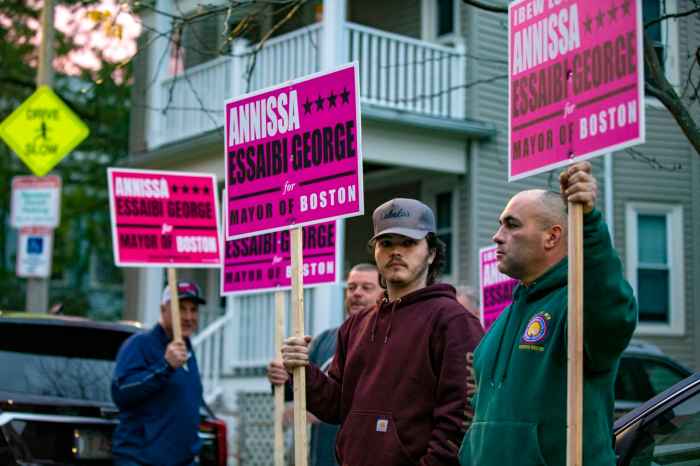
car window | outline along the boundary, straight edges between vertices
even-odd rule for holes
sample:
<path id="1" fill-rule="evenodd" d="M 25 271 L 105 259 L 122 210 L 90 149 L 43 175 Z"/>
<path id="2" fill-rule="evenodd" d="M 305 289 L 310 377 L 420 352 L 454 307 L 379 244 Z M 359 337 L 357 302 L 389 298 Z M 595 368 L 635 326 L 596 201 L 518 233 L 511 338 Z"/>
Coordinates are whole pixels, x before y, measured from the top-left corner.
<path id="1" fill-rule="evenodd" d="M 111 402 L 110 387 L 111 376 L 114 366 L 114 361 L 79 357 L 53 356 L 23 352 L 5 351 L 0 351 L 0 391 L 5 391 L 28 395 L 48 396 L 100 402 Z"/>
<path id="2" fill-rule="evenodd" d="M 682 372 L 674 366 L 659 360 L 641 357 L 628 357 L 621 359 L 615 386 L 615 396 L 616 400 L 643 402 L 648 400 L 685 378 L 688 374 Z"/>
<path id="3" fill-rule="evenodd" d="M 629 462 L 624 463 L 633 466 L 697 466 L 700 462 L 700 393 L 655 416 L 649 424 L 645 426 L 638 432 Z"/>
<path id="4" fill-rule="evenodd" d="M 644 362 L 644 370 L 647 374 L 650 385 L 654 395 L 662 392 L 684 379 L 688 375 L 680 373 L 676 368 L 653 361 L 649 360 Z"/>

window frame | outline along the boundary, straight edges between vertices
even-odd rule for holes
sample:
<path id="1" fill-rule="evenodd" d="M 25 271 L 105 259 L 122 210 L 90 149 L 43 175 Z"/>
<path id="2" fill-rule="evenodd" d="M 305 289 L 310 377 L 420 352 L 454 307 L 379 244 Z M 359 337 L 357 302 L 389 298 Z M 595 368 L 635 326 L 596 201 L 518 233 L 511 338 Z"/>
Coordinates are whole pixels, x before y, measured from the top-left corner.
<path id="1" fill-rule="evenodd" d="M 437 218 L 437 199 L 439 195 L 449 193 L 452 195 L 451 217 L 452 250 L 447 252 L 450 256 L 452 267 L 451 274 L 443 273 L 439 281 L 456 285 L 459 281 L 460 276 L 459 267 L 459 252 L 460 248 L 459 233 L 459 208 L 460 204 L 459 191 L 459 178 L 456 176 L 438 176 L 430 181 L 424 181 L 421 185 L 421 196 L 424 201 L 433 211 Z"/>
<path id="2" fill-rule="evenodd" d="M 679 204 L 673 204 L 642 202 L 631 202 L 626 205 L 626 277 L 638 297 L 638 284 L 637 276 L 639 264 L 638 251 L 638 221 L 639 215 L 662 215 L 666 217 L 666 243 L 669 274 L 669 324 L 661 323 L 639 322 L 635 333 L 641 335 L 658 335 L 681 336 L 685 335 L 685 322 L 686 318 L 685 303 L 685 267 L 682 248 L 672 246 L 682 244 L 683 240 L 683 207 Z"/>
<path id="3" fill-rule="evenodd" d="M 664 62 L 662 65 L 667 79 L 674 88 L 679 92 L 681 86 L 680 71 L 680 50 L 678 18 L 670 18 L 660 22 L 662 43 L 664 47 Z M 677 4 L 677 0 L 658 0 L 660 5 L 660 14 L 661 16 L 678 12 Z M 658 108 L 665 108 L 662 102 L 655 97 L 646 95 L 645 100 L 645 104 Z M 644 24 L 644 17 L 642 21 Z"/>
<path id="4" fill-rule="evenodd" d="M 438 25 L 438 9 L 437 0 L 422 0 L 421 7 L 421 36 L 423 40 L 434 42 L 444 45 L 452 45 L 461 40 L 461 0 L 453 0 L 453 19 L 454 23 L 452 32 L 439 36 L 437 35 Z"/>

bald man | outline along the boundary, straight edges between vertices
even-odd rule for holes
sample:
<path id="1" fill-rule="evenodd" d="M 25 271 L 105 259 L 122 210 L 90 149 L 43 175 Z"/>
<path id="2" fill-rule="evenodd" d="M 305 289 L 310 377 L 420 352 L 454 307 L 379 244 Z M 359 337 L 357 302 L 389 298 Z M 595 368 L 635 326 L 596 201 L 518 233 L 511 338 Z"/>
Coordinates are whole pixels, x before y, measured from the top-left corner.
<path id="1" fill-rule="evenodd" d="M 521 281 L 514 291 L 513 302 L 495 322 L 475 352 L 473 366 L 477 392 L 471 401 L 475 409 L 474 420 L 462 443 L 459 462 L 463 466 L 541 466 L 564 466 L 566 450 L 567 312 L 567 215 L 565 201 L 582 203 L 584 213 L 584 394 L 583 463 L 587 466 L 615 465 L 615 457 L 610 434 L 613 419 L 614 383 L 620 356 L 632 336 L 637 318 L 637 308 L 630 285 L 624 279 L 620 259 L 613 247 L 601 213 L 594 209 L 597 185 L 588 162 L 570 166 L 560 177 L 561 195 L 540 190 L 520 192 L 510 200 L 499 219 L 500 226 L 493 238 L 497 246 L 498 267 L 501 272 Z"/>

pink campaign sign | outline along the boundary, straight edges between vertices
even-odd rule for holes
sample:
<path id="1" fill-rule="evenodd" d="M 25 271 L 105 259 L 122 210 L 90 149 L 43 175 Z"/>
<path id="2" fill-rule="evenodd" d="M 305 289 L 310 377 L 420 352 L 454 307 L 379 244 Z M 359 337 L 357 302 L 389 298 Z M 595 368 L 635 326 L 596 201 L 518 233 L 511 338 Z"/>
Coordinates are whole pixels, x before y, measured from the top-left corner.
<path id="1" fill-rule="evenodd" d="M 512 294 L 514 289 L 517 284 L 517 280 L 509 277 L 499 271 L 497 266 L 496 247 L 492 247 L 482 248 L 479 253 L 480 261 L 480 279 L 481 321 L 486 331 L 512 301 Z"/>
<path id="2" fill-rule="evenodd" d="M 644 142 L 645 136 L 644 88 L 641 12 L 638 0 L 517 0 L 509 4 L 509 180 L 515 180 Z"/>
<path id="3" fill-rule="evenodd" d="M 109 168 L 108 173 L 109 194 L 114 254 L 116 266 L 203 267 L 220 267 L 220 251 L 218 207 L 215 176 L 192 173 Z"/>
<path id="4" fill-rule="evenodd" d="M 249 293 L 276 290 L 291 289 L 291 261 L 290 230 L 274 232 L 232 240 L 226 240 L 224 250 L 225 257 L 221 280 L 221 295 Z M 337 282 L 336 251 L 336 221 L 331 221 L 303 227 L 303 265 L 304 287 Z"/>
<path id="5" fill-rule="evenodd" d="M 314 75 L 228 101 L 225 106 L 226 122 L 226 189 L 227 193 L 226 238 L 232 239 L 363 214 L 362 160 L 357 69 L 353 63 L 333 71 Z"/>

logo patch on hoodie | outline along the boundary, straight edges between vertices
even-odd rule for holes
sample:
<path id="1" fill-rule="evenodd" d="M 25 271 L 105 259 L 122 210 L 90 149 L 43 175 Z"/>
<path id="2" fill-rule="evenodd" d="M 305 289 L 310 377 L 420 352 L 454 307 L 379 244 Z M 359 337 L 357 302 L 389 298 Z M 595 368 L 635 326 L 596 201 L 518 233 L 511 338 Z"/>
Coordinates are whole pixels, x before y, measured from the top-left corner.
<path id="1" fill-rule="evenodd" d="M 384 433 L 388 431 L 388 428 L 389 420 L 385 418 L 377 418 L 376 425 L 376 432 L 380 432 Z"/>
<path id="2" fill-rule="evenodd" d="M 546 312 L 540 312 L 532 317 L 526 326 L 525 330 L 521 338 L 519 349 L 524 350 L 538 351 L 541 352 L 544 350 L 544 344 L 548 331 L 549 320 L 551 319 L 551 315 Z"/>

